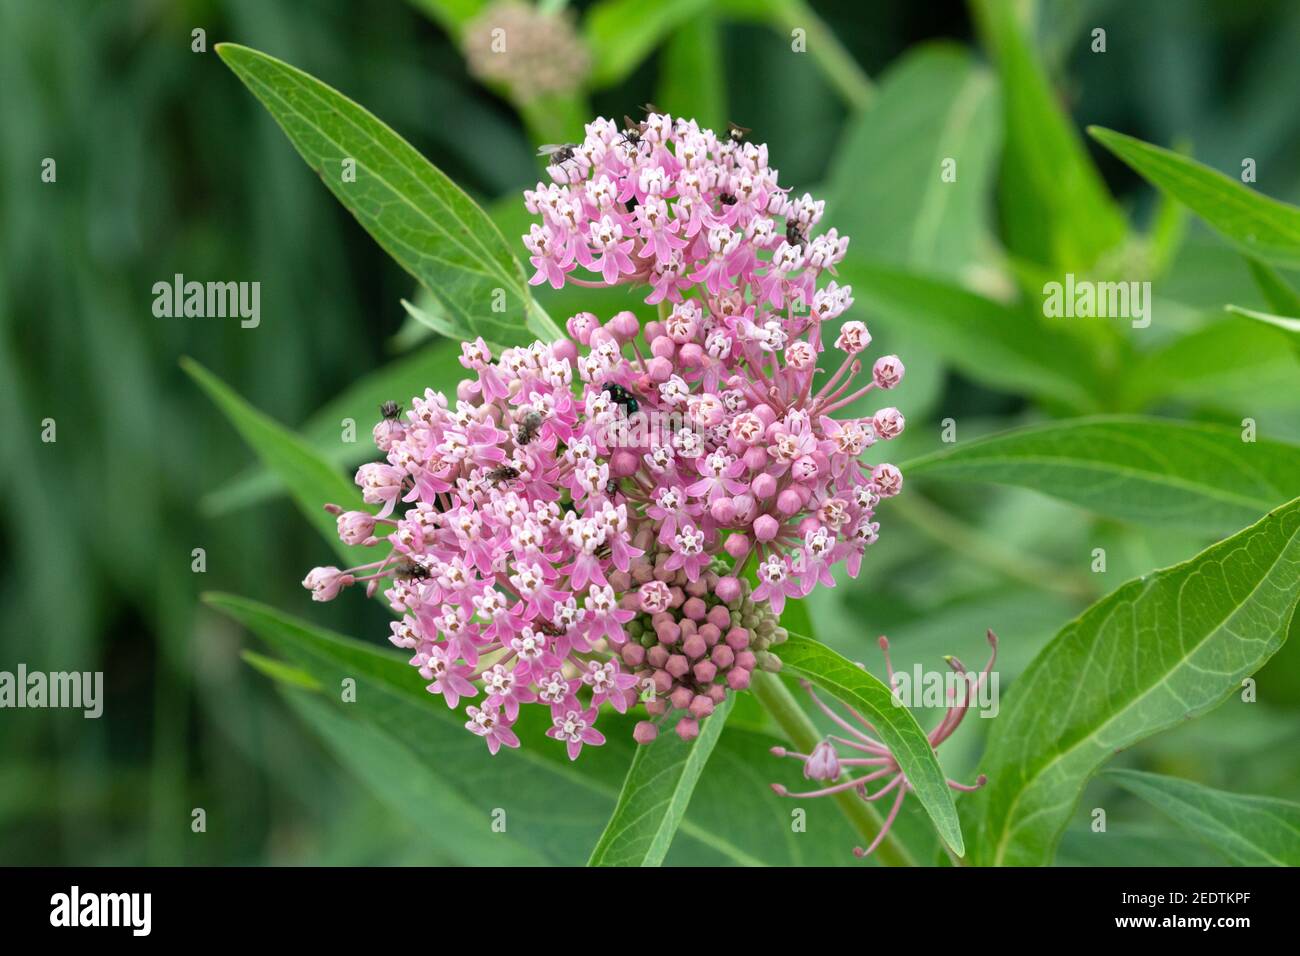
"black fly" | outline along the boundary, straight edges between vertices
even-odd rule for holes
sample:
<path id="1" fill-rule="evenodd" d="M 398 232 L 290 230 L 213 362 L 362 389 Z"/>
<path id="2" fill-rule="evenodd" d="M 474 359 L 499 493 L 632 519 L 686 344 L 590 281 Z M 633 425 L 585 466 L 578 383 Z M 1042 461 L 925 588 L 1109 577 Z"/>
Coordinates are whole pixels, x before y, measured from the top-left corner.
<path id="1" fill-rule="evenodd" d="M 608 394 L 613 402 L 623 406 L 628 415 L 636 414 L 639 409 L 639 403 L 635 395 L 619 384 L 611 382 L 607 382 L 601 385 L 602 392 Z"/>
<path id="2" fill-rule="evenodd" d="M 786 241 L 792 246 L 797 246 L 801 249 L 805 249 L 808 241 L 801 224 L 796 220 L 792 219 L 788 219 L 786 223 Z"/>
<path id="3" fill-rule="evenodd" d="M 518 469 L 509 465 L 503 465 L 495 468 L 487 473 L 487 478 L 495 483 L 499 483 L 516 479 L 520 477 L 520 473 Z"/>
<path id="4" fill-rule="evenodd" d="M 532 442 L 537 436 L 543 421 L 542 415 L 536 411 L 530 411 L 524 416 L 519 425 L 516 441 L 518 445 L 526 445 Z"/>

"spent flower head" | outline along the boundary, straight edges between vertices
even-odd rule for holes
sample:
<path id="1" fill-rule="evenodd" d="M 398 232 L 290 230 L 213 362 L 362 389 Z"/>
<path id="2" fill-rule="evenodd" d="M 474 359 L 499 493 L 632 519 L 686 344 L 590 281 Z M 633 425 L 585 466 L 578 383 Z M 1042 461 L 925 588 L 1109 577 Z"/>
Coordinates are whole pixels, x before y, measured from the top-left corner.
<path id="1" fill-rule="evenodd" d="M 864 857 L 872 853 L 886 837 L 898 815 L 911 784 L 888 745 L 881 741 L 877 729 L 858 711 L 844 704 L 849 720 L 822 701 L 807 680 L 800 682 L 816 705 L 834 724 L 849 735 L 829 734 L 807 754 L 790 751 L 783 747 L 774 747 L 771 752 L 778 757 L 790 757 L 802 761 L 804 778 L 824 782 L 826 786 L 793 794 L 782 784 L 772 783 L 772 788 L 780 797 L 815 798 L 853 790 L 863 801 L 871 803 L 893 794 L 892 804 L 880 830 L 867 848 L 854 848 L 855 856 Z M 956 657 L 944 659 L 965 680 L 949 691 L 943 716 L 927 736 L 930 747 L 936 749 L 956 731 L 989 675 L 997 657 L 997 637 L 991 629 L 986 634 L 991 650 L 989 661 L 978 675 L 970 674 Z M 882 635 L 879 645 L 884 655 L 889 686 L 895 686 L 894 672 L 890 661 L 888 640 Z M 970 792 L 983 787 L 987 779 L 982 773 L 972 786 L 948 779 L 948 786 L 957 791 Z M 881 786 L 873 793 L 869 792 L 869 784 L 882 780 Z"/>

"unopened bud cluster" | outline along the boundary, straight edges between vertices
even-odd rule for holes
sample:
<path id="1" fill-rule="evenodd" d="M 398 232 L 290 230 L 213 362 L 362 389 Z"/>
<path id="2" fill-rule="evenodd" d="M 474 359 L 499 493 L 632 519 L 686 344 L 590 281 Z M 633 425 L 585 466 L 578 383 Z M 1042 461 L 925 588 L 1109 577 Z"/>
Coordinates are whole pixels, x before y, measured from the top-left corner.
<path id="1" fill-rule="evenodd" d="M 684 712 L 673 727 L 681 738 L 690 740 L 699 734 L 699 722 L 724 701 L 727 692 L 748 689 L 755 668 L 776 672 L 782 664 L 771 649 L 788 636 L 768 604 L 753 601 L 748 584 L 710 569 L 693 582 L 681 571 L 665 572 L 661 565 L 655 569 L 654 580 L 642 585 L 639 602 L 654 611 L 643 612 L 625 626 L 630 640 L 620 649 L 623 662 L 637 677 L 648 714 L 658 718 Z M 649 720 L 638 723 L 633 735 L 640 744 L 655 739 L 660 725 Z"/>

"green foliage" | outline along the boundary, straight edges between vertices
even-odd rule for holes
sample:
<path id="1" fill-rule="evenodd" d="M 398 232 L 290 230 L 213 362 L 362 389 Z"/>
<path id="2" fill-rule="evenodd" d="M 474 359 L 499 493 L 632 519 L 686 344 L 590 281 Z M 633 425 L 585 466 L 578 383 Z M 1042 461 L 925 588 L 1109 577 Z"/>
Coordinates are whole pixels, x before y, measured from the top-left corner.
<path id="1" fill-rule="evenodd" d="M 905 329 L 920 347 L 934 351 L 971 378 L 996 390 L 1025 392 L 1050 398 L 1085 411 L 1095 409 L 1100 401 L 1101 386 L 1095 358 L 1080 341 L 1049 325 L 1027 308 L 1006 305 L 943 280 L 888 267 L 846 262 L 840 269 L 842 279 L 852 284 L 857 304 L 890 328 Z"/>
<path id="2" fill-rule="evenodd" d="M 464 731 L 464 717 L 427 692 L 402 657 L 299 621 L 258 602 L 212 593 L 205 600 L 264 640 L 283 660 L 267 675 L 280 680 L 288 673 L 296 692 L 308 680 L 323 688 L 318 695 L 289 697 L 308 722 L 380 797 L 418 826 L 445 851 L 464 864 L 503 861 L 571 865 L 586 863 L 616 805 L 625 808 L 600 852 L 628 863 L 623 854 L 635 852 L 652 861 L 663 854 L 672 826 L 681 824 L 666 861 L 671 864 L 746 865 L 847 862 L 853 835 L 828 806 L 806 834 L 791 835 L 787 808 L 765 785 L 760 770 L 765 753 L 776 741 L 768 735 L 706 719 L 704 730 L 717 736 L 714 756 L 700 778 L 701 758 L 678 766 L 671 744 L 649 760 L 634 761 L 630 719 L 608 714 L 601 722 L 609 743 L 585 750 L 580 760 L 569 762 L 560 743 L 545 737 L 546 716 L 524 707 L 515 726 L 523 746 L 490 756 L 482 740 Z M 666 804 L 623 785 L 630 763 L 640 779 L 658 788 L 657 771 L 698 778 L 697 797 L 682 818 L 690 788 L 677 784 Z M 648 831 L 629 815 L 632 804 L 661 816 Z M 693 822 L 698 800 L 726 812 L 709 814 L 707 827 Z M 347 678 L 355 682 L 355 701 L 341 702 L 339 691 Z M 504 811 L 505 830 L 492 831 L 493 812 Z"/>
<path id="3" fill-rule="evenodd" d="M 852 239 L 848 252 L 851 260 L 899 266 L 961 277 L 986 258 L 992 241 L 989 226 L 989 195 L 1001 133 L 997 87 L 990 73 L 961 48 L 935 45 L 912 51 L 886 73 L 868 107 L 852 119 L 833 159 L 827 190 L 827 220 Z M 948 161 L 956 180 L 944 178 Z"/>
<path id="4" fill-rule="evenodd" d="M 1300 446 L 1265 440 L 1244 441 L 1241 430 L 1139 417 L 1072 419 L 978 439 L 907 463 L 903 470 L 909 475 L 1018 485 L 1071 502 L 1103 516 L 1153 525 L 1179 527 L 1209 535 L 1226 534 L 1286 501 L 1296 490 L 1296 476 L 1300 474 Z"/>
<path id="5" fill-rule="evenodd" d="M 353 563 L 369 552 L 358 546 L 348 546 L 338 540 L 335 519 L 322 509 L 325 503 L 335 503 L 347 509 L 363 508 L 361 496 L 355 485 L 319 457 L 304 441 L 246 403 L 218 378 L 196 362 L 188 358 L 182 360 L 182 367 L 202 388 L 261 459 L 266 468 L 277 476 L 290 492 L 303 514 L 332 545 L 344 562 Z"/>
<path id="6" fill-rule="evenodd" d="M 648 5 L 638 0 L 601 0 L 591 10 L 585 21 L 585 37 L 594 55 L 593 82 L 597 87 L 610 85 L 625 78 L 676 28 L 705 13 L 710 0 L 664 0 Z"/>
<path id="7" fill-rule="evenodd" d="M 1106 773 L 1106 778 L 1151 804 L 1184 829 L 1221 851 L 1235 863 L 1245 866 L 1300 866 L 1300 804 L 1289 801 L 1228 793 L 1180 779 L 1130 770 L 1113 770 Z"/>
<path id="8" fill-rule="evenodd" d="M 982 35 L 999 68 L 1006 133 L 1000 200 L 1005 240 L 1010 252 L 1025 260 L 1064 270 L 1091 267 L 1100 257 L 1124 241 L 1127 231 L 1125 221 L 1108 193 L 1079 136 L 1055 101 L 1054 93 L 1039 58 L 1028 41 L 1011 0 L 977 0 L 972 5 Z"/>
<path id="9" fill-rule="evenodd" d="M 710 758 L 735 701 L 733 694 L 710 716 L 702 722 L 700 734 L 694 741 L 684 741 L 675 733 L 661 733 L 651 744 L 639 746 L 634 755 L 614 810 L 588 861 L 588 866 L 656 866 L 662 863 L 668 852 L 699 778 Z"/>
<path id="10" fill-rule="evenodd" d="M 1283 645 L 1292 629 L 1300 596 L 1300 498 L 1185 563 L 1127 583 L 1065 627 L 1018 680 L 993 727 L 981 765 L 990 783 L 964 806 L 976 864 L 1041 865 L 1049 863 L 1085 782 L 1111 754 L 1218 706 Z"/>
<path id="11" fill-rule="evenodd" d="M 1182 203 L 1245 253 L 1268 263 L 1290 269 L 1300 269 L 1300 208 L 1261 195 L 1240 182 L 1182 155 L 1105 128 L 1091 127 L 1089 131 L 1092 136 L 1160 190 Z"/>
<path id="12" fill-rule="evenodd" d="M 1294 738 L 1300 644 L 1287 641 L 1296 603 L 1295 503 L 1186 562 L 1191 554 L 1296 495 L 1300 408 L 1300 232 L 1294 155 L 1297 11 L 1277 2 L 1246 11 L 1158 10 L 1173 67 L 1147 83 L 1133 42 L 1091 55 L 1075 18 L 1047 4 L 975 0 L 976 42 L 907 45 L 920 23 L 911 12 L 787 0 L 583 4 L 577 17 L 597 70 L 583 90 L 535 100 L 479 84 L 459 60 L 463 29 L 486 0 L 411 0 L 410 5 L 321 0 L 305 19 L 283 5 L 209 0 L 202 19 L 211 37 L 238 36 L 284 59 L 232 45 L 195 55 L 173 10 L 155 3 L 127 18 L 76 1 L 0 6 L 0 34 L 24 54 L 0 59 L 4 201 L 0 407 L 11 477 L 0 531 L 23 561 L 0 585 L 0 611 L 15 659 L 108 662 L 110 679 L 149 673 L 152 682 L 116 696 L 112 734 L 29 713 L 4 722 L 0 835 L 7 860 L 71 863 L 497 863 L 840 864 L 879 828 L 879 815 L 853 793 L 807 804 L 807 833 L 767 784 L 799 782 L 798 766 L 767 754 L 778 742 L 806 750 L 821 737 L 792 681 L 763 673 L 687 746 L 669 732 L 645 749 L 630 744 L 631 718 L 601 715 L 610 742 L 571 764 L 532 714 L 522 721 L 525 748 L 493 758 L 396 655 L 316 629 L 270 608 L 308 606 L 298 581 L 323 550 L 282 495 L 352 564 L 321 502 L 360 506 L 349 471 L 374 453 L 366 438 L 380 401 L 455 387 L 459 339 L 480 334 L 497 346 L 560 335 L 556 322 L 578 311 L 656 313 L 625 290 L 528 288 L 518 240 L 530 221 L 519 196 L 540 174 L 535 145 L 574 139 L 598 106 L 616 119 L 647 99 L 718 129 L 734 118 L 768 144 L 785 186 L 828 200 L 824 224 L 853 239 L 841 274 L 882 352 L 898 352 L 909 371 L 900 389 L 859 400 L 853 415 L 896 403 L 908 417 L 908 434 L 868 455 L 903 462 L 908 490 L 881 506 L 882 538 L 855 579 L 790 605 L 784 625 L 826 643 L 792 639 L 786 664 L 865 713 L 888 689 L 846 661 L 870 658 L 875 634 L 890 633 L 896 665 L 976 652 L 985 626 L 1001 633 L 1002 714 L 963 725 L 937 760 L 914 735 L 930 714 L 887 711 L 926 796 L 911 801 L 871 863 L 948 863 L 935 831 L 962 847 L 943 777 L 989 772 L 987 791 L 957 798 L 970 862 L 1144 865 L 1297 863 Z M 256 330 L 150 318 L 144 289 L 173 275 L 262 280 L 265 322 Z M 1037 289 L 1066 272 L 1154 281 L 1154 324 L 1046 320 Z M 1123 809 L 1149 815 L 1093 834 L 1072 809 L 1089 785 L 1137 794 Z M 328 621 L 377 641 L 383 612 L 358 597 L 330 605 Z M 194 845 L 176 825 L 199 796 L 227 807 L 221 832 Z M 223 61 L 260 100 L 343 207 L 327 201 Z M 1113 41 L 1150 29 L 1150 11 L 1114 4 L 1106 19 Z M 1255 705 L 1215 707 L 1272 654 Z M 1139 765 L 1177 776 L 1098 770 L 1115 750 L 1141 741 Z M 1259 159 L 1260 192 L 1235 178 L 1242 152 Z M 33 162 L 58 157 L 58 183 L 35 184 Z M 1095 147 L 1077 129 L 1119 117 L 1138 138 L 1091 127 Z M 199 607 L 198 588 L 216 586 L 270 602 L 218 597 Z M 257 634 L 278 656 L 241 651 L 238 628 Z M 1087 574 L 1087 554 L 1103 545 L 1108 574 Z M 45 415 L 58 419 L 58 443 L 35 439 Z M 1135 579 L 1089 609 L 1104 581 Z M 308 64 L 355 102 L 286 63 Z M 190 571 L 193 548 L 207 550 L 207 575 Z M 357 702 L 338 699 L 344 677 L 358 680 Z M 957 445 L 938 440 L 945 419 L 957 421 Z M 356 420 L 357 442 L 339 440 L 343 419 Z M 1258 422 L 1258 440 L 1241 441 L 1243 418 Z M 1121 194 L 1108 193 L 1088 148 Z"/>
<path id="13" fill-rule="evenodd" d="M 456 185 L 385 124 L 348 98 L 303 72 L 265 54 L 233 44 L 221 44 L 216 51 L 275 118 L 309 166 L 390 255 L 439 297 L 455 330 L 464 338 L 480 336 L 495 345 L 519 345 L 538 337 L 554 340 L 562 333 L 532 300 L 522 271 L 509 245 L 484 212 Z"/>
<path id="14" fill-rule="evenodd" d="M 463 369 L 459 362 L 460 351 L 454 342 L 438 340 L 361 378 L 315 412 L 300 428 L 301 436 L 320 458 L 332 465 L 351 468 L 374 457 L 374 447 L 368 436 L 368 427 L 377 417 L 379 408 L 385 401 L 393 400 L 405 405 L 412 396 L 422 395 L 426 388 L 452 393 Z M 274 472 L 258 464 L 204 496 L 202 506 L 207 514 L 217 517 L 260 502 L 286 489 Z M 344 422 L 349 419 L 356 425 L 356 441 L 341 441 Z"/>

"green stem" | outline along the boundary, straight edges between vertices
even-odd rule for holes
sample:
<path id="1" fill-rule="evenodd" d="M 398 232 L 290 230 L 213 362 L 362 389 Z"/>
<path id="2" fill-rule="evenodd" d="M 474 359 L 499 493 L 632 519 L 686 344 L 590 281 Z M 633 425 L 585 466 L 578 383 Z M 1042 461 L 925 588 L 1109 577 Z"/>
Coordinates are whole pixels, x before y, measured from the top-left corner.
<path id="1" fill-rule="evenodd" d="M 822 738 L 816 727 L 777 675 L 755 670 L 750 689 L 775 720 L 795 748 L 806 753 L 810 752 Z M 883 825 L 882 819 L 873 807 L 860 799 L 854 790 L 833 795 L 834 799 L 852 826 L 869 845 L 873 841 Z M 891 832 L 877 847 L 874 856 L 882 865 L 899 866 L 914 866 L 917 862 Z"/>
<path id="2" fill-rule="evenodd" d="M 824 75 L 853 111 L 860 111 L 868 106 L 874 94 L 872 82 L 828 27 L 803 0 L 782 0 L 775 6 L 774 21 L 785 31 L 800 29 L 805 30 L 806 49 Z"/>
<path id="3" fill-rule="evenodd" d="M 915 494 L 907 494 L 890 501 L 889 507 L 905 520 L 940 543 L 981 565 L 997 571 L 1009 578 L 1039 588 L 1055 592 L 1073 599 L 1091 600 L 1097 598 L 1097 589 L 1088 577 L 1021 551 L 1012 551 L 996 540 L 948 514 L 927 499 Z"/>

